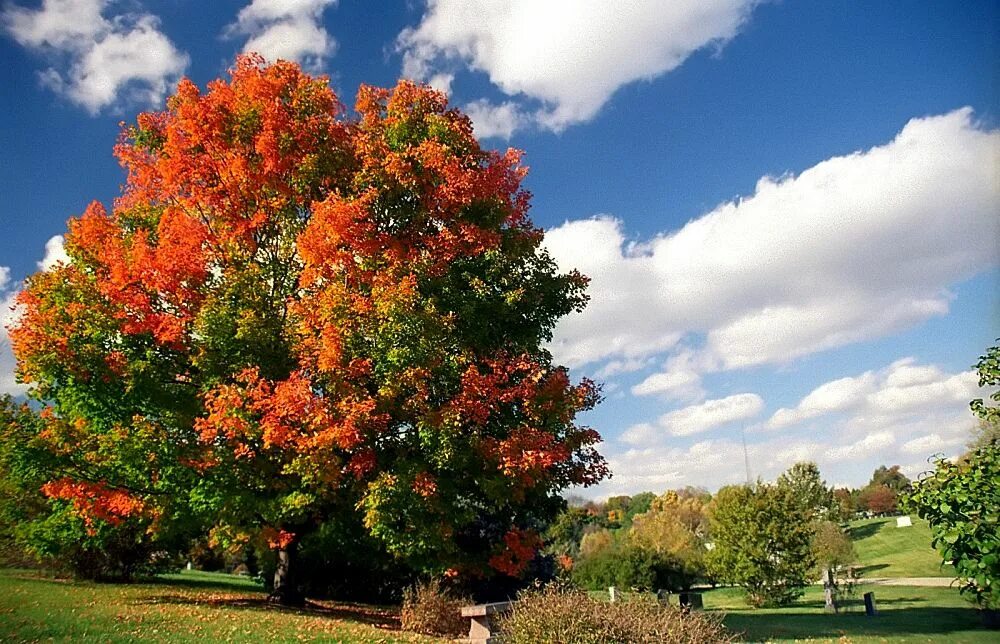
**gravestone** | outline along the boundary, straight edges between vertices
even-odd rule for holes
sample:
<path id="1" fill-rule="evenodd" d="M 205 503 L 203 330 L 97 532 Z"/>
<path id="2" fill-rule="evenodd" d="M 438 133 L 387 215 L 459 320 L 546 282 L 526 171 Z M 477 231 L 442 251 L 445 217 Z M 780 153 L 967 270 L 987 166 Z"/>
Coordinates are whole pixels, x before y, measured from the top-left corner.
<path id="1" fill-rule="evenodd" d="M 613 586 L 608 588 L 610 601 L 611 602 L 613 603 L 617 601 L 617 591 L 616 587 Z"/>
<path id="2" fill-rule="evenodd" d="M 863 595 L 866 615 L 870 617 L 876 615 L 877 611 L 875 605 L 874 592 L 868 592 Z"/>
<path id="3" fill-rule="evenodd" d="M 693 592 L 681 592 L 679 595 L 679 603 L 680 607 L 689 609 L 690 610 L 699 610 L 703 609 L 703 598 L 701 593 Z"/>
<path id="4" fill-rule="evenodd" d="M 912 522 L 910 516 L 901 516 L 896 518 L 896 528 L 907 527 L 912 527 Z"/>

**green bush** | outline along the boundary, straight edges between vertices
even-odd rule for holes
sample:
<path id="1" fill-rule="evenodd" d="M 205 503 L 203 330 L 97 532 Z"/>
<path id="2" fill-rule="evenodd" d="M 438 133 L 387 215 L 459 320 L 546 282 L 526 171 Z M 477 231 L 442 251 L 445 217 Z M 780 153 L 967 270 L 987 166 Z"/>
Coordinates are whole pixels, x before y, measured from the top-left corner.
<path id="1" fill-rule="evenodd" d="M 688 573 L 683 561 L 675 556 L 665 553 L 661 553 L 627 544 L 617 544 L 598 551 L 575 562 L 571 574 L 574 583 L 584 588 L 592 590 L 601 590 L 613 586 L 625 589 L 632 588 L 642 590 L 655 591 L 661 589 L 675 591 L 688 588 L 696 580 Z"/>
<path id="2" fill-rule="evenodd" d="M 444 588 L 437 579 L 424 583 L 418 583 L 414 586 L 404 590 L 401 612 L 401 625 L 404 630 L 423 634 L 456 637 L 468 632 L 469 620 L 461 616 L 461 607 L 474 604 L 471 599 L 458 595 Z"/>
<path id="3" fill-rule="evenodd" d="M 650 596 L 637 596 L 613 603 L 593 598 L 583 591 L 560 589 L 551 586 L 542 590 L 522 593 L 512 611 L 498 620 L 502 642 L 510 644 L 604 644 L 615 642 L 642 644 L 701 644 L 711 642 L 732 642 L 734 637 L 722 626 L 720 615 L 692 612 L 662 605 Z"/>

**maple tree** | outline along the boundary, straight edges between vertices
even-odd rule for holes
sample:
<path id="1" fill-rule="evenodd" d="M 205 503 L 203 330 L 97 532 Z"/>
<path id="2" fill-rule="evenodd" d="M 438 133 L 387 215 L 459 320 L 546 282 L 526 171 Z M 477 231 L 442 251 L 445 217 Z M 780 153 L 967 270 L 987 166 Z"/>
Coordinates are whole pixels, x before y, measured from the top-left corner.
<path id="1" fill-rule="evenodd" d="M 360 511 L 366 529 L 393 553 L 428 571 L 520 574 L 539 546 L 539 520 L 558 510 L 557 492 L 569 485 L 592 485 L 609 474 L 594 430 L 575 423 L 576 415 L 599 402 L 599 388 L 587 379 L 575 384 L 544 348 L 557 319 L 586 305 L 586 278 L 575 272 L 561 274 L 541 245 L 542 232 L 530 222 L 519 151 L 484 151 L 473 135 L 470 120 L 430 88 L 402 80 L 393 90 L 361 86 L 353 116 L 342 106 L 324 78 L 312 78 L 294 64 L 243 56 L 224 80 L 213 81 L 203 90 L 183 79 L 163 112 L 144 113 L 124 128 L 115 150 L 128 179 L 111 212 L 95 202 L 69 224 L 65 247 L 71 261 L 31 277 L 18 300 L 23 312 L 11 335 L 20 377 L 46 406 L 39 436 L 59 462 L 42 491 L 95 526 L 142 519 L 152 532 L 182 514 L 209 517 L 217 537 L 252 534 L 279 552 L 276 598 L 298 602 L 292 575 L 296 544 L 321 523 Z"/>

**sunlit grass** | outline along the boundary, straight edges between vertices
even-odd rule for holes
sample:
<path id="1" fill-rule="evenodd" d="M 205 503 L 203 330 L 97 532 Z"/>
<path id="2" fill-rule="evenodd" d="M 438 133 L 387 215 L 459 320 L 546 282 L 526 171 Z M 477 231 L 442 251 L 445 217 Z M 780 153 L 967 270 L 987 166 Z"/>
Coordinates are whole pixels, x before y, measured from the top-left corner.
<path id="1" fill-rule="evenodd" d="M 303 610 L 278 609 L 265 603 L 266 595 L 252 579 L 220 574 L 192 572 L 164 576 L 148 583 L 124 584 L 102 584 L 61 580 L 25 571 L 0 570 L 0 641 L 49 641 L 72 642 L 88 640 L 106 642 L 291 642 L 314 641 L 357 642 L 432 642 L 436 640 L 399 631 L 397 611 L 389 608 L 333 602 L 318 602 Z"/>

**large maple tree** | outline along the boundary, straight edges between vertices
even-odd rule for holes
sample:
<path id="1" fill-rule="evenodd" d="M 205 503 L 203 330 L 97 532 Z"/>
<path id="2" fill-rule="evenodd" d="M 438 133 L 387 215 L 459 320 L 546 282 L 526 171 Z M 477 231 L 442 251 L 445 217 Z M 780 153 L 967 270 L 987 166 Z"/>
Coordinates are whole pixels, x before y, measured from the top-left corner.
<path id="1" fill-rule="evenodd" d="M 585 306 L 585 276 L 561 273 L 541 246 L 542 232 L 530 222 L 519 151 L 484 151 L 474 137 L 469 119 L 431 88 L 404 81 L 391 90 L 362 86 L 353 115 L 344 110 L 325 78 L 312 78 L 287 61 L 269 65 L 249 55 L 204 90 L 184 79 L 163 112 L 144 113 L 124 128 L 115 151 L 128 179 L 111 212 L 96 201 L 68 224 L 65 246 L 71 261 L 30 277 L 19 299 L 23 313 L 11 334 L 20 377 L 46 405 L 40 440 L 58 463 L 43 492 L 95 526 L 139 521 L 151 531 L 183 512 L 210 516 L 218 529 L 253 531 L 279 551 L 276 597 L 296 602 L 292 572 L 296 543 L 322 522 L 361 512 L 365 527 L 393 553 L 430 571 L 521 573 L 539 542 L 532 525 L 566 485 L 590 485 L 609 475 L 594 432 L 574 419 L 599 401 L 598 387 L 586 380 L 574 384 L 543 347 L 559 317 Z"/>

